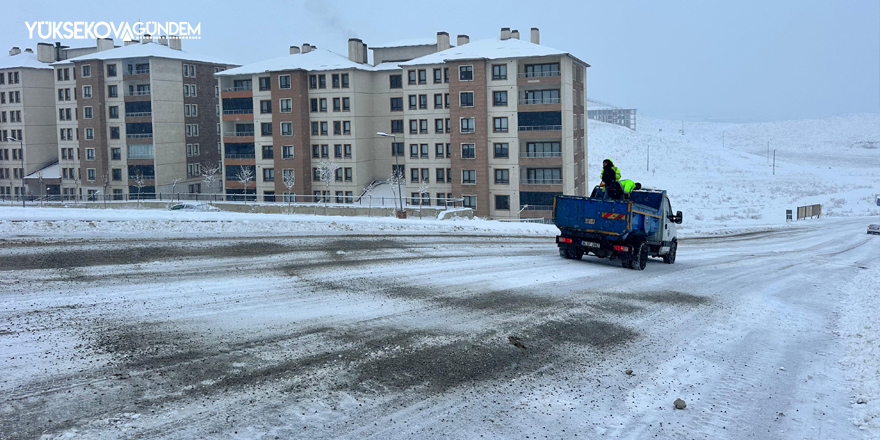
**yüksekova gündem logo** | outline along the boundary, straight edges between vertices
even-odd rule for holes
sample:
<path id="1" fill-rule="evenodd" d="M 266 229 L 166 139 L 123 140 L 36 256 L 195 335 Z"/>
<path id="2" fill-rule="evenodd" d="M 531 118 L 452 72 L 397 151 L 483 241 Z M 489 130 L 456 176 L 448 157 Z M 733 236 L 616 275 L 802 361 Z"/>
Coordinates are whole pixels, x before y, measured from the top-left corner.
<path id="1" fill-rule="evenodd" d="M 123 22 L 113 23 L 115 22 L 55 21 L 38 21 L 36 22 L 25 22 L 31 40 L 37 37 L 42 39 L 93 40 L 99 38 L 112 38 L 125 41 L 139 39 L 146 35 L 175 37 L 183 39 L 200 39 L 200 23 L 193 25 L 188 22 L 137 22 L 133 23 Z"/>

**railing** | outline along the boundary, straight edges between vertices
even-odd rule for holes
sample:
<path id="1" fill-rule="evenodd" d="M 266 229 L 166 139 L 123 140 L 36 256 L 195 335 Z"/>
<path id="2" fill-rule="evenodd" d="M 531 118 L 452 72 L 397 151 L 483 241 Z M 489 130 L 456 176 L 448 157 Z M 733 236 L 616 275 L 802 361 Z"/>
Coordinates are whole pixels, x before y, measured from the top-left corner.
<path id="1" fill-rule="evenodd" d="M 520 183 L 526 185 L 560 185 L 563 183 L 562 179 L 536 179 L 522 178 Z"/>
<path id="2" fill-rule="evenodd" d="M 150 69 L 148 68 L 144 68 L 140 69 L 136 69 L 130 70 L 125 71 L 125 75 L 141 74 L 145 74 L 150 73 Z"/>
<path id="3" fill-rule="evenodd" d="M 127 93 L 127 96 L 147 96 L 151 95 L 151 91 L 149 90 L 141 90 L 137 91 L 134 91 Z"/>
<path id="4" fill-rule="evenodd" d="M 223 114 L 253 114 L 253 109 L 235 109 L 233 110 L 225 110 L 224 109 Z"/>
<path id="5" fill-rule="evenodd" d="M 127 117 L 134 117 L 151 116 L 153 112 L 149 111 L 145 111 L 147 112 L 126 112 L 125 115 Z"/>
<path id="6" fill-rule="evenodd" d="M 475 129 L 471 128 L 470 129 L 462 128 L 461 131 L 461 133 L 474 133 L 475 131 Z"/>
<path id="7" fill-rule="evenodd" d="M 252 85 L 248 85 L 250 86 L 229 87 L 224 88 L 223 91 L 226 92 L 248 91 L 253 91 Z"/>
<path id="8" fill-rule="evenodd" d="M 254 131 L 249 131 L 245 132 L 231 132 L 226 134 L 226 136 L 233 137 L 253 137 L 254 135 Z"/>
<path id="9" fill-rule="evenodd" d="M 128 138 L 151 138 L 153 137 L 153 133 L 140 133 L 130 134 L 130 133 L 125 136 Z"/>
<path id="10" fill-rule="evenodd" d="M 522 105 L 546 104 L 557 104 L 561 102 L 561 98 L 538 98 L 528 99 L 524 98 L 519 100 L 519 104 Z"/>
<path id="11" fill-rule="evenodd" d="M 561 157 L 561 152 L 521 152 L 519 158 L 552 158 Z"/>
<path id="12" fill-rule="evenodd" d="M 225 154 L 224 158 L 229 159 L 254 159 L 255 157 L 255 153 L 250 153 L 248 154 Z"/>
<path id="13" fill-rule="evenodd" d="M 518 78 L 528 78 L 549 77 L 560 76 L 562 71 L 556 70 L 552 71 L 530 72 L 521 72 L 517 74 Z"/>
<path id="14" fill-rule="evenodd" d="M 544 131 L 561 130 L 563 126 L 559 125 L 539 125 L 535 126 L 518 126 L 519 131 Z"/>
<path id="15" fill-rule="evenodd" d="M 153 180 L 155 179 L 155 175 L 143 175 L 139 177 L 143 179 L 144 180 Z M 136 177 L 130 175 L 128 180 L 131 181 L 137 180 L 136 179 Z"/>
<path id="16" fill-rule="evenodd" d="M 529 211 L 551 211 L 552 209 L 552 205 L 521 205 L 520 209 L 522 210 Z"/>

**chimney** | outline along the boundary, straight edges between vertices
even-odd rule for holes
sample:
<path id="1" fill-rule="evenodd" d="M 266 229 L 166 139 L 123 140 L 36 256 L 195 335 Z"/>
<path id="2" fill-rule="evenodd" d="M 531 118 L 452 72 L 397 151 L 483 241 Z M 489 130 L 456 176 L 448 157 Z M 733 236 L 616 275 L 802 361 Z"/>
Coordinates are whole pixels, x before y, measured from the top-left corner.
<path id="1" fill-rule="evenodd" d="M 361 59 L 363 55 L 363 44 L 361 40 L 357 38 L 348 38 L 348 59 L 355 63 L 363 64 L 363 60 Z"/>
<path id="2" fill-rule="evenodd" d="M 113 39 L 107 38 L 100 38 L 96 40 L 96 48 L 98 52 L 112 49 L 115 47 Z"/>
<path id="3" fill-rule="evenodd" d="M 62 46 L 60 42 L 56 42 L 53 48 L 54 50 L 55 61 L 59 61 L 67 59 L 67 50 L 68 46 Z"/>
<path id="4" fill-rule="evenodd" d="M 300 53 L 300 49 L 299 46 L 290 46 L 289 49 L 289 54 L 298 54 Z"/>
<path id="5" fill-rule="evenodd" d="M 500 37 L 501 40 L 506 40 L 510 38 L 510 28 L 506 27 L 505 28 L 501 28 L 501 32 Z"/>
<path id="6" fill-rule="evenodd" d="M 129 41 L 125 41 L 124 44 L 126 46 L 133 44 L 137 44 L 141 42 L 138 40 L 127 40 Z"/>
<path id="7" fill-rule="evenodd" d="M 144 44 L 153 42 L 150 34 L 144 34 L 142 38 L 142 43 Z"/>
<path id="8" fill-rule="evenodd" d="M 25 51 L 27 53 L 33 53 L 33 50 L 30 48 L 26 48 Z"/>
<path id="9" fill-rule="evenodd" d="M 450 38 L 447 32 L 442 31 L 437 33 L 437 52 L 442 51 L 450 48 Z"/>
<path id="10" fill-rule="evenodd" d="M 168 45 L 168 40 L 166 36 L 164 35 L 163 35 L 159 37 L 158 42 L 160 44 L 166 46 Z"/>
<path id="11" fill-rule="evenodd" d="M 362 43 L 362 56 L 363 64 L 367 64 L 369 59 L 368 54 L 368 46 L 364 43 Z"/>
<path id="12" fill-rule="evenodd" d="M 466 35 L 458 35 L 457 38 L 457 46 L 461 46 L 465 44 L 469 43 L 469 37 Z"/>
<path id="13" fill-rule="evenodd" d="M 530 39 L 531 43 L 536 44 L 536 45 L 540 44 L 540 40 L 539 29 L 535 27 L 533 27 L 532 29 L 531 27 Z"/>
<path id="14" fill-rule="evenodd" d="M 169 47 L 170 48 L 174 50 L 178 50 L 178 51 L 182 50 L 182 39 L 178 36 L 170 36 L 168 41 Z"/>
<path id="15" fill-rule="evenodd" d="M 520 37 L 518 30 L 512 30 L 510 33 L 510 38 L 513 39 L 519 39 Z"/>
<path id="16" fill-rule="evenodd" d="M 53 45 L 48 43 L 44 43 L 40 42 L 37 46 L 37 57 L 39 62 L 46 63 L 50 63 L 55 62 L 55 49 Z"/>
<path id="17" fill-rule="evenodd" d="M 12 56 L 17 55 L 21 53 L 21 51 L 19 47 L 12 47 L 10 51 L 9 50 L 9 55 Z"/>
<path id="18" fill-rule="evenodd" d="M 305 54 L 309 53 L 312 49 L 311 45 L 308 43 L 303 43 L 302 48 L 302 53 Z"/>

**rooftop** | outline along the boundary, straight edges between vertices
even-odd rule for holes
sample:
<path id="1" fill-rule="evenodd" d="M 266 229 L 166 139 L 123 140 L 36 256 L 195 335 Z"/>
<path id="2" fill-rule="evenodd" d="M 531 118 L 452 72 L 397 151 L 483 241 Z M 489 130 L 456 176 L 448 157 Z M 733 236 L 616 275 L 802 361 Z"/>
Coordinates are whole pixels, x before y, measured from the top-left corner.
<path id="1" fill-rule="evenodd" d="M 589 66 L 585 63 L 570 53 L 514 38 L 503 40 L 497 38 L 471 42 L 439 52 L 404 62 L 398 63 L 402 66 L 433 64 L 440 64 L 448 61 L 474 59 L 500 59 L 524 57 L 532 57 L 562 55 L 568 55 Z"/>
<path id="2" fill-rule="evenodd" d="M 54 63 L 52 65 L 66 64 L 78 61 L 95 60 L 107 60 L 131 58 L 145 58 L 152 57 L 209 63 L 213 64 L 236 65 L 225 60 L 193 53 L 183 50 L 172 49 L 168 46 L 154 42 L 147 43 L 137 43 L 111 49 L 65 60 Z"/>
<path id="3" fill-rule="evenodd" d="M 52 69 L 52 65 L 38 61 L 36 53 L 29 53 L 24 51 L 16 55 L 10 55 L 0 56 L 0 69 L 19 68 L 50 69 Z"/>
<path id="4" fill-rule="evenodd" d="M 371 46 L 372 49 L 383 48 L 403 47 L 410 46 L 432 45 L 432 46 L 437 44 L 437 40 L 434 38 L 412 38 L 414 39 L 399 40 L 391 42 L 381 45 Z"/>
<path id="5" fill-rule="evenodd" d="M 301 70 L 312 71 L 354 69 L 371 71 L 375 69 L 368 64 L 360 64 L 351 61 L 346 57 L 327 50 L 315 49 L 307 53 L 292 54 L 253 63 L 221 72 L 214 75 L 221 76 L 228 76 L 252 74 L 290 70 Z"/>

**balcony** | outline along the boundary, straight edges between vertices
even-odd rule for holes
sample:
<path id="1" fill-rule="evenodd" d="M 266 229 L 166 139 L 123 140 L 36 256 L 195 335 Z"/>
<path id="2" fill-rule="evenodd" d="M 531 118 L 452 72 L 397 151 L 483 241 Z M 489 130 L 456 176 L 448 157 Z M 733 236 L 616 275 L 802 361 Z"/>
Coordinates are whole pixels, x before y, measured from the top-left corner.
<path id="1" fill-rule="evenodd" d="M 248 91 L 252 91 L 252 85 L 246 85 L 248 86 L 227 87 L 226 87 L 222 90 L 225 92 L 237 92 Z"/>
<path id="2" fill-rule="evenodd" d="M 125 117 L 147 117 L 152 115 L 152 111 L 147 111 L 145 112 L 127 112 L 125 113 Z"/>
<path id="3" fill-rule="evenodd" d="M 532 105 L 553 104 L 559 104 L 562 100 L 559 98 L 537 98 L 535 99 L 521 99 L 517 102 L 521 105 Z"/>
<path id="4" fill-rule="evenodd" d="M 561 152 L 555 152 L 549 151 L 547 152 L 525 151 L 520 153 L 519 158 L 557 158 L 561 157 Z"/>
<path id="5" fill-rule="evenodd" d="M 130 133 L 126 135 L 127 138 L 134 139 L 140 139 L 151 138 L 153 137 L 153 133 Z"/>
<path id="6" fill-rule="evenodd" d="M 255 154 L 253 153 L 246 153 L 240 154 L 228 153 L 224 155 L 225 160 L 226 159 L 255 159 Z"/>
<path id="7" fill-rule="evenodd" d="M 138 91 L 133 91 L 126 94 L 126 96 L 150 96 L 152 91 L 148 90 L 140 90 Z"/>
<path id="8" fill-rule="evenodd" d="M 531 78 L 552 77 L 557 77 L 561 75 L 561 71 L 557 70 L 552 70 L 550 71 L 526 72 L 521 72 L 517 74 L 517 78 Z"/>
<path id="9" fill-rule="evenodd" d="M 519 126 L 518 129 L 520 131 L 546 131 L 561 130 L 563 126 L 559 125 L 532 125 L 528 126 Z"/>
<path id="10" fill-rule="evenodd" d="M 142 68 L 126 70 L 124 71 L 124 75 L 131 75 L 148 74 L 150 73 L 150 69 L 151 68 L 147 67 L 146 68 Z"/>
<path id="11" fill-rule="evenodd" d="M 253 137 L 255 133 L 253 132 L 255 131 L 235 131 L 237 132 L 232 132 L 226 133 L 227 138 L 228 137 Z"/>
<path id="12" fill-rule="evenodd" d="M 224 110 L 223 113 L 225 115 L 234 115 L 249 114 L 253 114 L 253 109 L 234 109 L 230 110 Z"/>
<path id="13" fill-rule="evenodd" d="M 546 178 L 542 179 L 522 177 L 520 183 L 523 185 L 561 185 L 563 182 L 561 178 L 552 178 L 548 179 Z"/>

